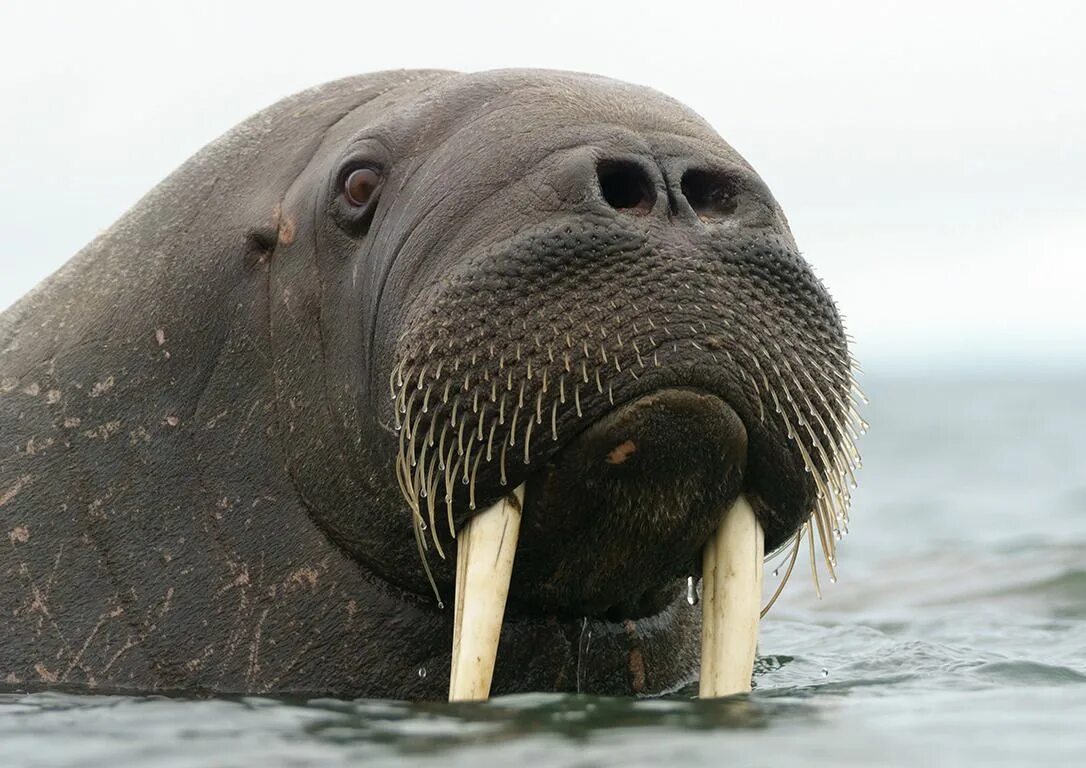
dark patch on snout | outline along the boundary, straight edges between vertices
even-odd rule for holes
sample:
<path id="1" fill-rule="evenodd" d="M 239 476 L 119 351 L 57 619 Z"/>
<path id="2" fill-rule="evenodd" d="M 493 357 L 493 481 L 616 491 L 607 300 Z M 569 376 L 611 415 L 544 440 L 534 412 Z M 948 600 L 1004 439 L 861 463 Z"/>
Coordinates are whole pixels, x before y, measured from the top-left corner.
<path id="1" fill-rule="evenodd" d="M 747 457 L 747 432 L 732 407 L 714 395 L 690 389 L 664 389 L 619 406 L 583 431 L 528 483 L 515 587 L 511 592 L 517 602 L 537 602 L 548 610 L 598 614 L 617 609 L 625 615 L 637 615 L 651 609 L 644 597 L 666 581 L 694 571 L 701 546 L 740 491 Z"/>

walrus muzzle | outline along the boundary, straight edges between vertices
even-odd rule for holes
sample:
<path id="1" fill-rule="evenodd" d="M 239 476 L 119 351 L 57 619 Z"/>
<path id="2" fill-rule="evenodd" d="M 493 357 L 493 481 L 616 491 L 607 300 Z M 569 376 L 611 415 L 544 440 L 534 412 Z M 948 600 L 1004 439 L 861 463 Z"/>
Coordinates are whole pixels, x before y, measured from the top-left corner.
<path id="1" fill-rule="evenodd" d="M 458 548 L 450 700 L 486 700 L 489 692 L 524 514 L 533 517 L 533 503 L 548 514 L 535 513 L 542 531 L 565 531 L 558 545 L 527 546 L 528 571 L 554 573 L 552 584 L 530 584 L 537 601 L 565 599 L 600 610 L 607 595 L 619 595 L 637 583 L 638 574 L 650 561 L 654 569 L 679 567 L 689 548 L 701 546 L 703 631 L 700 696 L 715 697 L 749 690 L 759 621 L 764 537 L 750 502 L 741 491 L 746 459 L 746 431 L 737 414 L 717 396 L 677 387 L 653 393 L 616 409 L 585 430 L 540 473 L 466 522 L 457 535 Z M 553 551 L 567 553 L 567 560 L 554 562 Z M 672 565 L 661 558 L 676 558 Z"/>
<path id="2" fill-rule="evenodd" d="M 709 171 L 686 170 L 674 200 L 694 207 L 686 220 L 636 183 L 623 188 L 654 208 L 634 214 L 611 186 L 613 164 L 576 154 L 566 174 L 587 184 L 585 212 L 559 213 L 542 224 L 486 241 L 427 271 L 405 275 L 419 296 L 389 321 L 399 332 L 379 356 L 389 367 L 388 421 L 397 433 L 396 477 L 412 514 L 416 544 L 432 590 L 457 584 L 451 697 L 486 697 L 505 611 L 509 639 L 515 622 L 526 617 L 567 624 L 592 617 L 623 633 L 658 630 L 666 607 L 677 605 L 689 577 L 703 581 L 702 694 L 714 696 L 749 688 L 759 607 L 762 554 L 817 536 L 832 576 L 835 537 L 846 521 L 853 467 L 857 465 L 851 360 L 836 307 L 788 238 L 762 232 L 775 213 L 759 183 L 741 173 L 712 176 L 721 196 L 745 179 L 736 203 L 706 211 L 699 185 Z M 426 564 L 430 549 L 443 561 L 455 538 L 457 567 Z M 656 178 L 648 166 L 626 163 L 631 179 Z M 634 662 L 630 680 L 643 677 Z"/>

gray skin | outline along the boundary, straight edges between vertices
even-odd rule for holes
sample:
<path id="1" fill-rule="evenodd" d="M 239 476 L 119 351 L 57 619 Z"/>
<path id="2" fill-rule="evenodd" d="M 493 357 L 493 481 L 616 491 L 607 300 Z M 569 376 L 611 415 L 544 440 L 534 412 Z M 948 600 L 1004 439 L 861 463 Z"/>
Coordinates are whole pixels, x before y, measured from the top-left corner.
<path id="1" fill-rule="evenodd" d="M 0 317 L 0 685 L 10 689 L 263 693 L 441 699 L 447 694 L 453 611 L 438 604 L 420 560 L 409 506 L 397 480 L 397 455 L 420 460 L 427 441 L 437 514 L 421 533 L 438 593 L 451 604 L 455 557 L 453 529 L 524 481 L 529 491 L 493 693 L 540 690 L 653 695 L 696 679 L 701 611 L 686 601 L 686 576 L 699 574 L 698 551 L 728 504 L 742 491 L 753 500 L 771 549 L 788 541 L 816 503 L 814 479 L 841 444 L 849 371 L 846 342 L 834 304 L 800 256 L 778 205 L 751 167 L 694 112 L 654 91 L 590 75 L 538 71 L 454 72 L 400 71 L 347 78 L 289 97 L 248 120 L 194 156 L 72 260 Z M 368 205 L 354 206 L 343 194 L 345 177 L 361 165 L 378 171 L 382 183 Z M 459 429 L 476 446 L 471 482 L 439 479 L 463 455 L 450 436 Z"/>

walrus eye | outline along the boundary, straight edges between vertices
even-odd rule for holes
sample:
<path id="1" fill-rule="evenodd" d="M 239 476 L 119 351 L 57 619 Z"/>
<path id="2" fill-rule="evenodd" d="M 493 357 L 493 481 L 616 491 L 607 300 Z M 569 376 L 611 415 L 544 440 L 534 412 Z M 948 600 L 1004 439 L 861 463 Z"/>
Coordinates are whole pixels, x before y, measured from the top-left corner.
<path id="1" fill-rule="evenodd" d="M 382 176 L 373 168 L 363 167 L 352 171 L 347 177 L 344 183 L 344 195 L 349 203 L 356 207 L 363 207 L 369 204 L 379 185 Z"/>

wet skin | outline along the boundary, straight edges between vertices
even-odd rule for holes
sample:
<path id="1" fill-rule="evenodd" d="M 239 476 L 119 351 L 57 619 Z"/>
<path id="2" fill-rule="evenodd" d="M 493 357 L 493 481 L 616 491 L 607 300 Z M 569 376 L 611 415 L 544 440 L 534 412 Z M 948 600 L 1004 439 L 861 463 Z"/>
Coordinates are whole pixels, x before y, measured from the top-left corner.
<path id="1" fill-rule="evenodd" d="M 352 77 L 291 97 L 252 118 L 197 154 L 48 280 L 0 316 L 0 670 L 0 685 L 131 691 L 266 692 L 443 699 L 448 680 L 452 611 L 440 607 L 418 553 L 419 540 L 439 596 L 451 601 L 456 544 L 451 531 L 522 482 L 529 490 L 493 691 L 574 690 L 619 694 L 671 691 L 697 676 L 699 612 L 685 601 L 687 576 L 698 576 L 698 552 L 726 507 L 742 492 L 753 501 L 770 549 L 785 544 L 844 475 L 849 448 L 849 356 L 835 304 L 800 256 L 778 204 L 751 167 L 696 114 L 656 91 L 588 75 L 531 71 L 466 74 L 416 71 Z"/>

